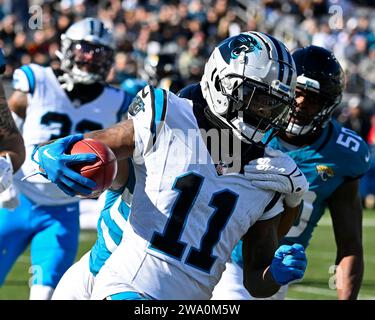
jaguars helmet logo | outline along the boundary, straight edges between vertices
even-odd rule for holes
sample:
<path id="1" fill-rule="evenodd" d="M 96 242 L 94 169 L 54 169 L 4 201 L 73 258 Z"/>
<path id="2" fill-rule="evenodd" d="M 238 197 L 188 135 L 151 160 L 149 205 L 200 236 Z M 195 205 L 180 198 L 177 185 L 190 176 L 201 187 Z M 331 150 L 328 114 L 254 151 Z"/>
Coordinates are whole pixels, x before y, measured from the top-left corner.
<path id="1" fill-rule="evenodd" d="M 324 165 L 318 165 L 317 164 L 316 169 L 319 175 L 323 181 L 327 181 L 329 177 L 330 178 L 334 176 L 334 172 L 332 168 L 328 166 Z"/>
<path id="2" fill-rule="evenodd" d="M 258 55 L 261 49 L 262 51 L 262 47 L 256 39 L 250 35 L 242 34 L 241 35 L 229 38 L 220 45 L 219 49 L 225 61 L 229 64 L 231 59 L 237 59 L 242 52 L 249 53 L 253 52 Z"/>

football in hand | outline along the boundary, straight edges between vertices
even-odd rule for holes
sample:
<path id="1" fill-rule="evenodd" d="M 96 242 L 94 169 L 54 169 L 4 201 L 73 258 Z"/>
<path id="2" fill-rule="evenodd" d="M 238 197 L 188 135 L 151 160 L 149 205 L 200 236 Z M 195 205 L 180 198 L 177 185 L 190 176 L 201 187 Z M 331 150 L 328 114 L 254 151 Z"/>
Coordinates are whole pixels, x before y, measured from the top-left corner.
<path id="1" fill-rule="evenodd" d="M 83 139 L 72 145 L 69 153 L 74 154 L 93 153 L 97 155 L 97 158 L 95 162 L 88 163 L 74 164 L 71 168 L 83 176 L 96 182 L 96 189 L 89 195 L 85 196 L 81 195 L 81 197 L 88 198 L 97 198 L 103 192 L 110 187 L 117 173 L 117 161 L 115 156 L 111 149 L 103 143 L 93 139 Z"/>

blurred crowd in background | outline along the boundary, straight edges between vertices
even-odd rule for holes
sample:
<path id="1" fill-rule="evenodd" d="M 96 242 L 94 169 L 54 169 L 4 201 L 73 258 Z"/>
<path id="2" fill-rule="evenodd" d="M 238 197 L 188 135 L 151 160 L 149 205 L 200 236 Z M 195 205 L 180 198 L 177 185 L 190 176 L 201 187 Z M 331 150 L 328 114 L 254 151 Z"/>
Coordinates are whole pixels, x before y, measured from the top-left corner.
<path id="1" fill-rule="evenodd" d="M 13 70 L 21 65 L 33 62 L 58 69 L 60 63 L 55 53 L 59 47 L 61 34 L 74 22 L 88 16 L 97 16 L 113 30 L 117 47 L 114 67 L 109 77 L 109 82 L 135 94 L 147 82 L 176 92 L 185 85 L 200 80 L 206 59 L 216 44 L 227 37 L 243 31 L 254 30 L 269 33 L 281 40 L 291 49 L 311 44 L 319 45 L 333 51 L 345 70 L 346 76 L 346 88 L 342 103 L 337 110 L 335 117 L 346 126 L 358 132 L 369 144 L 375 160 L 375 0 L 198 0 L 64 0 L 60 1 L 48 0 L 0 0 L 0 45 L 4 50 L 7 62 L 7 67 L 4 78 L 11 80 Z M 365 207 L 375 207 L 375 168 L 362 181 L 362 193 Z"/>

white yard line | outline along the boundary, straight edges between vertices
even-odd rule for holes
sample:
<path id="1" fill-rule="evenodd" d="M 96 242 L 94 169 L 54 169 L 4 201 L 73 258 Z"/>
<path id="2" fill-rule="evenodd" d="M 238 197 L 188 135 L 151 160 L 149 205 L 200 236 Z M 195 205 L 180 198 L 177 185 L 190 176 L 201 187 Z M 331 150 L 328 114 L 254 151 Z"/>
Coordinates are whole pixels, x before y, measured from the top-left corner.
<path id="1" fill-rule="evenodd" d="M 305 293 L 320 295 L 331 297 L 334 299 L 337 299 L 337 295 L 335 290 L 319 288 L 310 286 L 300 285 L 292 285 L 290 288 L 295 291 Z M 375 296 L 364 294 L 359 294 L 358 299 L 361 300 L 374 300 Z"/>
<path id="2" fill-rule="evenodd" d="M 332 222 L 330 216 L 329 218 L 329 215 L 327 216 L 322 217 L 318 224 L 319 227 L 319 225 L 324 226 L 332 226 Z M 366 227 L 375 227 L 375 218 L 364 218 L 363 221 L 363 226 Z"/>
<path id="3" fill-rule="evenodd" d="M 336 254 L 337 253 L 332 251 L 316 252 L 309 252 L 309 248 L 307 248 L 307 257 L 315 258 L 319 258 L 327 260 L 335 261 Z M 365 261 L 368 262 L 375 263 L 375 256 L 371 255 L 366 255 L 368 254 L 364 253 Z"/>

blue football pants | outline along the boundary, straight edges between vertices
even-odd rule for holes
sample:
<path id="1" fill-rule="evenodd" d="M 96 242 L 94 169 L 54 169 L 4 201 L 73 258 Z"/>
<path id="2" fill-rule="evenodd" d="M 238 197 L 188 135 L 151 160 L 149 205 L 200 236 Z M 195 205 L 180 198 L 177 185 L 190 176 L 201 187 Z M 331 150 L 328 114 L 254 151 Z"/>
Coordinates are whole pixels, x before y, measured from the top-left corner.
<path id="1" fill-rule="evenodd" d="M 48 286 L 55 288 L 58 282 L 67 269 L 72 265 L 77 254 L 79 233 L 79 202 L 71 204 L 56 206 L 38 206 L 22 194 L 20 195 L 20 205 L 14 210 L 0 209 L 0 286 L 3 284 L 8 273 L 17 259 L 25 250 L 30 243 L 31 262 L 33 275 L 32 284 L 36 284 Z"/>

